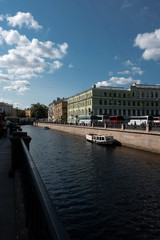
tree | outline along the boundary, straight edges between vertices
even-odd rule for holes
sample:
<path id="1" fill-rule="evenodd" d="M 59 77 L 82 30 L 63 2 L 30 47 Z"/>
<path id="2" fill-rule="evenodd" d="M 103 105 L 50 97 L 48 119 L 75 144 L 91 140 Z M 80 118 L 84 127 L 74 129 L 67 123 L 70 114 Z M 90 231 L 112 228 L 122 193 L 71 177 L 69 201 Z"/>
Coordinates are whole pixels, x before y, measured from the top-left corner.
<path id="1" fill-rule="evenodd" d="M 31 117 L 34 118 L 39 119 L 48 117 L 47 116 L 47 109 L 48 109 L 45 105 L 38 103 L 36 104 L 31 104 Z"/>
<path id="2" fill-rule="evenodd" d="M 17 117 L 23 118 L 27 115 L 25 115 L 25 110 L 22 110 L 17 108 L 16 110 L 17 114 Z"/>

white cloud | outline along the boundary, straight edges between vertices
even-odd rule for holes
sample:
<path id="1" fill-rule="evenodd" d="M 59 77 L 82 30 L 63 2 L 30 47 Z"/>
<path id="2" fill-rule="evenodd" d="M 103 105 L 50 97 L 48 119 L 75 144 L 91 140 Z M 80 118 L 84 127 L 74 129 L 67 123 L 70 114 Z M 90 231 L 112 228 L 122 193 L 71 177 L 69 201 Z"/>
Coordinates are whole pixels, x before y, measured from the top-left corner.
<path id="1" fill-rule="evenodd" d="M 134 46 L 136 46 L 143 50 L 144 50 L 142 57 L 146 60 L 152 60 L 150 59 L 156 60 L 160 59 L 160 29 L 156 29 L 155 31 L 150 33 L 138 34 L 135 40 Z"/>
<path id="2" fill-rule="evenodd" d="M 132 67 L 132 73 L 133 75 L 137 74 L 141 75 L 145 72 L 143 71 L 142 71 L 140 67 Z"/>
<path id="3" fill-rule="evenodd" d="M 56 69 L 60 69 L 61 68 L 63 64 L 60 62 L 56 60 L 57 61 L 55 61 L 51 64 L 50 65 L 49 63 L 50 67 L 49 73 L 53 73 Z"/>
<path id="4" fill-rule="evenodd" d="M 133 0 L 132 1 L 126 0 L 124 0 L 122 5 L 121 8 L 123 9 L 131 7 L 133 4 Z"/>
<path id="5" fill-rule="evenodd" d="M 21 81 L 22 80 L 18 80 L 16 81 L 12 81 L 9 86 L 4 86 L 4 90 L 13 91 L 15 91 L 19 93 L 22 93 L 28 90 L 29 90 L 30 83 L 29 82 L 25 80 Z"/>
<path id="6" fill-rule="evenodd" d="M 123 74 L 127 75 L 130 74 L 130 71 L 128 70 L 126 70 L 124 71 L 116 73 L 119 75 L 125 75 Z"/>
<path id="7" fill-rule="evenodd" d="M 127 66 L 132 66 L 136 65 L 129 60 L 128 60 L 124 62 L 124 65 Z"/>
<path id="8" fill-rule="evenodd" d="M 108 76 L 112 76 L 113 74 L 112 70 L 111 72 L 110 70 L 108 73 Z"/>
<path id="9" fill-rule="evenodd" d="M 97 82 L 96 85 L 98 87 L 105 86 L 103 87 L 111 86 L 113 85 L 109 82 L 107 81 L 103 81 L 101 82 Z"/>
<path id="10" fill-rule="evenodd" d="M 12 101 L 11 100 L 0 96 L 0 102 L 4 102 L 10 104 L 12 104 Z"/>
<path id="11" fill-rule="evenodd" d="M 28 12 L 26 13 L 22 12 L 18 12 L 15 16 L 8 16 L 10 15 L 6 16 L 6 20 L 7 19 L 9 25 L 13 27 L 19 26 L 21 28 L 23 24 L 26 25 L 26 26 L 29 30 L 30 28 L 38 30 L 42 28 L 43 27 L 39 25 L 37 21 L 35 21 L 32 15 L 30 15 L 32 14 Z"/>
<path id="12" fill-rule="evenodd" d="M 73 64 L 69 64 L 68 66 L 69 68 L 73 68 L 74 67 Z"/>
<path id="13" fill-rule="evenodd" d="M 141 75 L 145 72 L 143 71 L 142 71 L 140 67 L 131 67 L 131 69 L 130 70 L 126 70 L 121 72 L 116 73 L 119 75 L 130 75 L 128 74 L 133 75 L 137 75 L 135 74 Z"/>
<path id="14" fill-rule="evenodd" d="M 0 21 L 3 21 L 4 17 L 3 15 L 0 15 Z"/>
<path id="15" fill-rule="evenodd" d="M 115 55 L 114 60 L 117 60 L 118 58 L 118 56 L 116 56 Z"/>
<path id="16" fill-rule="evenodd" d="M 136 82 L 137 82 L 138 85 L 141 81 L 139 80 L 135 80 L 131 78 L 133 77 L 124 78 L 126 77 L 113 77 L 109 79 L 110 82 L 117 85 L 118 84 L 119 85 L 123 85 L 130 84 Z"/>
<path id="17" fill-rule="evenodd" d="M 137 82 L 135 83 L 140 84 L 141 82 L 140 80 L 136 80 L 131 77 L 126 78 L 124 77 L 112 77 L 107 81 L 98 82 L 96 85 L 98 87 L 105 86 L 109 86 L 124 85 L 131 84 Z"/>
<path id="18" fill-rule="evenodd" d="M 24 45 L 29 44 L 29 40 L 25 37 L 27 36 L 21 35 L 17 32 L 19 31 L 13 30 L 11 30 L 7 31 L 2 29 L 4 28 L 0 27 L 0 33 L 1 44 L 2 46 L 4 40 L 7 43 L 5 44 L 11 45 L 15 44 L 20 45 Z"/>
<path id="19" fill-rule="evenodd" d="M 4 74 L 0 72 L 0 83 L 3 82 L 10 82 L 12 79 L 12 77 L 7 74 Z"/>
<path id="20" fill-rule="evenodd" d="M 20 93 L 29 90 L 28 86 L 29 82 L 25 79 L 30 79 L 34 77 L 40 77 L 42 73 L 46 72 L 49 73 L 53 73 L 56 69 L 60 69 L 62 67 L 63 63 L 58 60 L 63 59 L 67 53 L 68 46 L 69 45 L 65 42 L 61 44 L 50 41 L 42 42 L 35 38 L 30 41 L 25 35 L 21 35 L 17 30 L 9 29 L 11 30 L 5 30 L 0 26 L 0 45 L 3 45 L 4 43 L 10 47 L 5 54 L 0 56 L 0 83 L 3 82 L 10 83 L 10 85 L 4 87 L 5 90 L 12 91 L 16 91 Z M 0 19 L 6 18 L 10 26 L 17 26 L 22 27 L 23 23 L 29 28 L 41 29 L 42 28 L 38 24 L 34 19 L 30 13 L 26 13 L 18 12 L 16 16 L 12 17 L 7 15 L 5 16 L 0 15 Z"/>
<path id="21" fill-rule="evenodd" d="M 28 79 L 36 76 L 41 73 L 45 71 L 48 66 L 51 68 L 49 72 L 53 72 L 55 69 L 59 69 L 63 64 L 56 60 L 52 63 L 49 63 L 50 59 L 62 59 L 67 53 L 68 44 L 66 43 L 56 45 L 55 43 L 50 41 L 42 42 L 37 39 L 33 39 L 30 42 L 25 36 L 21 35 L 15 30 L 6 31 L 0 28 L 0 32 L 1 44 L 4 40 L 8 45 L 16 44 L 15 48 L 8 50 L 8 54 L 0 56 L 0 69 L 3 69 L 7 71 L 9 75 L 13 75 L 15 79 Z"/>

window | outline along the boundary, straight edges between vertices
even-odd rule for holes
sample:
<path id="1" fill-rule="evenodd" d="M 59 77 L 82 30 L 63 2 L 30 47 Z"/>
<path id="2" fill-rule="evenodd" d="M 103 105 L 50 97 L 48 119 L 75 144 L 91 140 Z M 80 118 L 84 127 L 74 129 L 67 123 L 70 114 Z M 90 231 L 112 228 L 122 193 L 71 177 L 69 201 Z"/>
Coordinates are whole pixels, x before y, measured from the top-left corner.
<path id="1" fill-rule="evenodd" d="M 128 109 L 128 110 L 128 114 L 130 117 L 131 113 L 130 109 Z"/>
<path id="2" fill-rule="evenodd" d="M 108 93 L 104 92 L 104 96 L 107 96 L 107 94 Z"/>
<path id="3" fill-rule="evenodd" d="M 119 105 L 121 105 L 121 101 L 119 99 L 118 104 Z"/>
<path id="4" fill-rule="evenodd" d="M 114 93 L 114 97 L 116 97 L 116 93 Z"/>
<path id="5" fill-rule="evenodd" d="M 104 101 L 104 105 L 107 105 L 107 101 L 105 99 Z"/>
<path id="6" fill-rule="evenodd" d="M 102 105 L 102 100 L 100 98 L 99 103 L 99 105 Z"/>

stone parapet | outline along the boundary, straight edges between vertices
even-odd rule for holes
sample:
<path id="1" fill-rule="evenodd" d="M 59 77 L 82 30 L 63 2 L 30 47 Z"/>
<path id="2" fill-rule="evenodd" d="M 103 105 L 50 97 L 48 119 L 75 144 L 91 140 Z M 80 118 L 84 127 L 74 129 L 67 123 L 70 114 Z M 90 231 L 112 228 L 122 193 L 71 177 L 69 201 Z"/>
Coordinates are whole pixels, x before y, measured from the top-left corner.
<path id="1" fill-rule="evenodd" d="M 39 123 L 36 126 L 42 127 L 47 126 L 51 129 L 77 135 L 84 136 L 89 133 L 110 135 L 112 136 L 123 145 L 148 151 L 153 152 L 160 153 L 160 133 L 158 132 L 153 132 L 143 131 L 123 129 L 104 128 L 90 127 L 84 126 L 86 127 L 71 125 L 56 124 L 48 123 Z"/>

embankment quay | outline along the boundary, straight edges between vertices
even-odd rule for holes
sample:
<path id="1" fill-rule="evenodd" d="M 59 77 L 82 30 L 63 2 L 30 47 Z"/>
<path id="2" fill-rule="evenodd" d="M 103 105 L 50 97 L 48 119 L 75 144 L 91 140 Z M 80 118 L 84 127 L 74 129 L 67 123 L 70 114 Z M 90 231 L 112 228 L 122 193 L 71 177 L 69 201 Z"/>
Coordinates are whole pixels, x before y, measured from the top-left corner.
<path id="1" fill-rule="evenodd" d="M 8 135 L 0 139 L 0 205 L 1 203 L 0 212 L 0 234 L 2 240 L 14 240 L 18 239 L 22 240 L 33 239 L 40 240 L 44 239 L 55 240 L 61 240 L 70 239 L 58 216 L 39 174 L 31 156 L 29 152 L 29 146 L 31 139 L 26 132 L 13 132 L 12 136 Z"/>
<path id="2" fill-rule="evenodd" d="M 38 122 L 34 124 L 37 126 L 42 127 L 48 126 L 51 129 L 60 131 L 72 134 L 80 135 L 85 137 L 85 135 L 90 133 L 97 134 L 104 134 L 111 135 L 124 146 L 128 146 L 134 148 L 141 149 L 147 151 L 158 153 L 160 153 L 160 132 L 158 131 L 151 131 L 149 130 L 149 126 L 147 126 L 145 130 L 140 130 L 132 129 L 134 130 L 128 129 L 124 129 L 123 124 L 120 129 L 114 128 L 109 128 L 93 127 L 83 126 L 71 125 L 57 124 L 42 122 Z"/>

